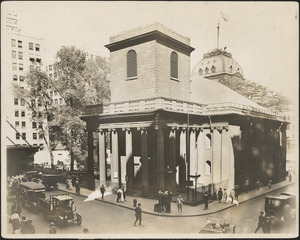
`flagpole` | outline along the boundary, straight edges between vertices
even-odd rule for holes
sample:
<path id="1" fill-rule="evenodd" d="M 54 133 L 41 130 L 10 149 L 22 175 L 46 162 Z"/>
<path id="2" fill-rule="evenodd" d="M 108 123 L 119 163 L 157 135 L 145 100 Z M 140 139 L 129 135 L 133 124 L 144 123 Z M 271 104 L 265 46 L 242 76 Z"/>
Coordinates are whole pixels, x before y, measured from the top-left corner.
<path id="1" fill-rule="evenodd" d="M 219 27 L 220 29 L 219 25 L 219 21 L 218 20 L 217 31 L 217 49 L 219 49 Z"/>

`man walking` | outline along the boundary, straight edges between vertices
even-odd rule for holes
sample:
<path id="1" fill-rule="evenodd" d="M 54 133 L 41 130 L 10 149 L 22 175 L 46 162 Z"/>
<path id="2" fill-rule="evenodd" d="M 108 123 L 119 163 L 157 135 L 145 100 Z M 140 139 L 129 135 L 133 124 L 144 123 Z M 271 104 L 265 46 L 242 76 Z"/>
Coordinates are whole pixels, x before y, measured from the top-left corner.
<path id="1" fill-rule="evenodd" d="M 136 219 L 134 223 L 134 227 L 136 225 L 137 221 L 139 221 L 139 225 L 141 225 L 142 218 L 142 214 L 141 203 L 138 203 L 138 207 L 135 208 L 135 215 Z"/>
<path id="2" fill-rule="evenodd" d="M 246 179 L 245 184 L 245 194 L 248 193 L 249 182 L 248 179 Z"/>
<path id="3" fill-rule="evenodd" d="M 218 193 L 218 201 L 220 204 L 223 196 L 222 188 L 219 188 Z"/>
<path id="4" fill-rule="evenodd" d="M 208 208 L 208 192 L 205 192 L 204 199 L 205 203 L 204 210 L 207 210 Z"/>
<path id="5" fill-rule="evenodd" d="M 258 222 L 258 226 L 256 230 L 255 231 L 256 234 L 257 232 L 261 227 L 263 231 L 264 234 L 265 232 L 265 225 L 264 227 L 265 219 L 265 212 L 263 211 L 261 211 Z"/>
<path id="6" fill-rule="evenodd" d="M 79 196 L 80 192 L 80 187 L 78 179 L 77 178 L 75 185 L 76 190 L 76 194 L 78 194 Z"/>
<path id="7" fill-rule="evenodd" d="M 261 181 L 260 183 L 259 179 L 257 179 L 255 185 L 257 189 L 258 190 L 259 190 L 261 186 Z"/>
<path id="8" fill-rule="evenodd" d="M 100 188 L 101 196 L 102 194 L 102 199 L 104 199 L 104 194 L 106 191 L 105 187 L 104 186 L 103 184 Z"/>
<path id="9" fill-rule="evenodd" d="M 17 200 L 14 200 L 14 203 L 11 208 L 11 214 L 13 214 L 13 212 L 17 212 L 19 215 L 20 216 L 22 211 L 21 208 L 21 207 Z"/>

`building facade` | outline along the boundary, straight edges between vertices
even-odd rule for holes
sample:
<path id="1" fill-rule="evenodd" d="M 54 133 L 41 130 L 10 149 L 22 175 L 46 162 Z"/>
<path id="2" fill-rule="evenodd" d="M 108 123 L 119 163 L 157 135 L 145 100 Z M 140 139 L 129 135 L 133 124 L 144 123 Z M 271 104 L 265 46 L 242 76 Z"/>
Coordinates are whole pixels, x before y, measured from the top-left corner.
<path id="1" fill-rule="evenodd" d="M 93 162 L 93 132 L 99 132 L 99 156 L 100 184 L 111 185 L 114 189 L 126 184 L 127 191 L 144 195 L 156 194 L 158 190 L 170 190 L 174 192 L 186 191 L 189 187 L 199 192 L 208 191 L 213 194 L 218 187 L 232 188 L 237 184 L 243 184 L 246 178 L 253 183 L 259 177 L 263 182 L 271 179 L 275 182 L 283 180 L 285 173 L 286 138 L 285 133 L 286 123 L 283 117 L 278 117 L 239 95 L 238 98 L 228 98 L 226 102 L 201 101 L 197 97 L 207 94 L 217 97 L 230 90 L 216 81 L 209 87 L 199 74 L 190 78 L 190 53 L 195 49 L 190 46 L 190 40 L 157 23 L 124 32 L 110 38 L 110 42 L 106 47 L 111 51 L 111 103 L 88 106 L 82 119 L 87 122 L 89 148 L 88 167 L 88 187 L 94 189 L 94 180 L 92 174 Z M 110 169 L 111 175 L 107 182 L 108 169 L 105 153 L 107 148 L 111 151 Z M 192 84 L 194 82 L 201 83 L 198 87 Z M 219 89 L 219 93 L 214 90 Z"/>

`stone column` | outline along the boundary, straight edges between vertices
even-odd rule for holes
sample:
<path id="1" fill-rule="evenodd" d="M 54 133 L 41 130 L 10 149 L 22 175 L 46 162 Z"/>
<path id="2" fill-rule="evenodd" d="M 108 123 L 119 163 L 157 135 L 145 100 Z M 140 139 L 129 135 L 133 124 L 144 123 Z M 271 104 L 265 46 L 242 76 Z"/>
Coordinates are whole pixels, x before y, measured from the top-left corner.
<path id="1" fill-rule="evenodd" d="M 141 163 L 142 181 L 142 190 L 146 192 L 148 191 L 148 141 L 147 130 L 145 129 L 141 129 Z"/>
<path id="2" fill-rule="evenodd" d="M 181 130 L 180 135 L 180 150 L 179 148 L 180 156 L 179 170 L 177 173 L 179 176 L 179 185 L 181 190 L 185 189 L 186 177 L 186 132 L 185 130 Z"/>
<path id="3" fill-rule="evenodd" d="M 198 180 L 200 180 L 197 182 L 204 184 L 205 174 L 205 166 L 206 162 L 205 157 L 205 140 L 203 130 L 204 129 L 200 130 L 198 135 L 197 138 L 197 154 L 198 164 L 197 173 L 201 175 Z"/>
<path id="4" fill-rule="evenodd" d="M 125 134 L 126 152 L 125 160 L 126 164 L 126 173 L 128 182 L 126 187 L 131 189 L 132 187 L 134 175 L 133 162 L 133 158 L 132 141 L 132 133 L 130 129 L 127 129 Z"/>
<path id="5" fill-rule="evenodd" d="M 105 136 L 105 132 L 101 131 L 99 131 L 99 164 L 100 182 L 100 187 L 103 183 L 103 185 L 106 185 L 106 145 Z"/>
<path id="6" fill-rule="evenodd" d="M 191 129 L 190 132 L 190 175 L 195 175 L 196 167 L 197 156 L 196 147 L 196 131 L 195 129 Z"/>
<path id="7" fill-rule="evenodd" d="M 93 133 L 95 129 L 88 124 L 87 123 L 88 131 L 88 154 L 87 173 L 87 185 L 88 189 L 93 190 L 95 190 L 95 186 L 94 169 L 94 152 L 93 137 Z"/>
<path id="8" fill-rule="evenodd" d="M 164 130 L 160 121 L 160 117 L 158 113 L 157 120 L 158 118 L 157 125 L 157 179 L 158 189 L 162 190 L 165 188 L 164 169 Z"/>
<path id="9" fill-rule="evenodd" d="M 213 171 L 213 183 L 219 184 L 218 183 L 220 182 L 221 178 L 220 179 L 221 169 L 221 147 L 221 130 L 218 128 L 214 128 L 213 133 L 213 143 L 212 145 L 213 157 L 212 161 L 213 165 L 212 173 Z M 216 187 L 218 187 L 217 185 Z"/>
<path id="10" fill-rule="evenodd" d="M 168 178 L 168 185 L 169 190 L 173 192 L 176 191 L 176 173 L 175 175 L 176 169 L 176 131 L 175 129 L 171 129 L 169 135 L 169 151 L 170 149 L 169 156 L 170 160 L 169 163 Z"/>
<path id="11" fill-rule="evenodd" d="M 119 160 L 118 141 L 118 134 L 116 130 L 113 130 L 111 134 L 112 139 L 111 140 L 112 144 L 111 148 L 112 147 L 111 166 L 111 182 L 112 188 L 116 188 L 115 189 L 119 188 Z"/>

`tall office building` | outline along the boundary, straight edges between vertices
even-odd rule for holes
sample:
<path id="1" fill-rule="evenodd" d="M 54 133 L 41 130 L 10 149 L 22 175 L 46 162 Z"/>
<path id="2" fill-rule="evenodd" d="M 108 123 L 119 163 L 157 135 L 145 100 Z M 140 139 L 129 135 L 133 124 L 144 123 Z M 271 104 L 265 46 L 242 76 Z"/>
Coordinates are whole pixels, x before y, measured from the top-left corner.
<path id="1" fill-rule="evenodd" d="M 37 123 L 32 120 L 32 113 L 27 106 L 25 99 L 16 98 L 13 94 L 13 84 L 19 84 L 21 87 L 26 88 L 25 77 L 26 73 L 32 68 L 44 70 L 44 65 L 43 61 L 45 53 L 44 43 L 44 39 L 26 36 L 22 35 L 18 26 L 18 21 L 17 14 L 13 12 L 7 12 L 2 20 L 5 22 L 2 26 L 2 47 L 1 60 L 2 70 L 1 74 L 2 92 L 2 130 L 3 128 L 2 142 L 7 147 L 8 163 L 17 160 L 15 154 L 20 155 L 20 158 L 25 157 L 23 151 L 32 151 L 29 163 L 32 159 L 33 152 L 37 150 L 40 146 L 46 147 L 44 136 L 39 132 Z M 22 165 L 16 163 L 12 165 L 8 164 L 8 173 L 11 166 L 13 172 L 11 174 L 19 172 L 15 167 L 22 169 Z M 45 136 L 47 140 L 49 136 Z M 9 154 L 13 152 L 13 155 Z"/>

